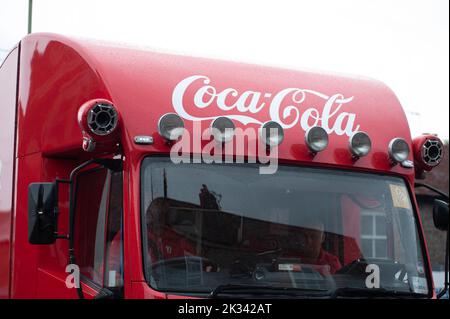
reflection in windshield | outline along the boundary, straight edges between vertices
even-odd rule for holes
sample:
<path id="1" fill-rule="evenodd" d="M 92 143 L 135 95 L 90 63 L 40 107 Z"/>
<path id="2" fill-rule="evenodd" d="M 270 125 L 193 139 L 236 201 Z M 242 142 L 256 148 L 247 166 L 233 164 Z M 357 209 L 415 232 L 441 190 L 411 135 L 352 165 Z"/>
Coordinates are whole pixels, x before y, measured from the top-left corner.
<path id="1" fill-rule="evenodd" d="M 366 266 L 373 263 L 379 266 L 381 285 L 383 289 L 427 294 L 428 290 L 416 226 L 408 193 L 402 179 L 392 177 L 285 166 L 281 166 L 275 175 L 260 175 L 255 165 L 174 165 L 169 160 L 146 158 L 143 164 L 142 198 L 143 216 L 147 230 L 144 235 L 146 275 L 150 285 L 157 290 L 207 293 L 222 285 L 241 285 L 319 290 L 328 291 L 343 287 L 366 288 Z"/>

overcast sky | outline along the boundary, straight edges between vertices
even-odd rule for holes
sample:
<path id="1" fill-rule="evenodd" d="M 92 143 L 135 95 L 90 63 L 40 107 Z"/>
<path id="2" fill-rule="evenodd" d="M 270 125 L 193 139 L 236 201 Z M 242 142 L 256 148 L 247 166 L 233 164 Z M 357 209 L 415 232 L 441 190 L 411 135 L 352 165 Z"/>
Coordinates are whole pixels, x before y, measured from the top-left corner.
<path id="1" fill-rule="evenodd" d="M 449 139 L 449 0 L 374 0 L 242 1 L 231 0 L 221 1 L 145 1 L 129 0 L 125 1 L 101 0 L 33 0 L 33 32 L 51 32 L 142 45 L 157 50 L 299 69 L 305 68 L 368 76 L 382 81 L 394 90 L 407 113 L 413 136 L 427 131 Z M 28 0 L 0 0 L 0 61 L 8 50 L 27 33 Z"/>

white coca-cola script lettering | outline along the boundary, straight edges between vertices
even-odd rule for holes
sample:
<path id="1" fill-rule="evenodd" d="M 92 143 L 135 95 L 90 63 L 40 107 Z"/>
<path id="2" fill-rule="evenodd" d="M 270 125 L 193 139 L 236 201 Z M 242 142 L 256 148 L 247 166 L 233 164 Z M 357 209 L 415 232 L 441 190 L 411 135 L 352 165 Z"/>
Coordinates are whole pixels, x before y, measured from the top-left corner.
<path id="1" fill-rule="evenodd" d="M 270 120 L 278 122 L 285 130 L 298 125 L 305 131 L 311 127 L 318 125 L 322 127 L 330 134 L 345 135 L 350 136 L 361 128 L 355 124 L 356 114 L 343 111 L 342 107 L 353 100 L 353 96 L 346 98 L 341 94 L 328 95 L 312 90 L 297 88 L 286 88 L 275 94 L 271 100 L 272 94 L 248 90 L 240 94 L 235 88 L 229 88 L 219 91 L 210 84 L 210 80 L 207 76 L 199 75 L 194 75 L 184 79 L 177 84 L 173 91 L 172 102 L 174 109 L 183 119 L 194 121 L 211 120 L 221 116 L 226 116 L 245 125 L 250 124 L 262 124 L 262 122 L 251 115 L 256 114 L 268 107 Z M 216 114 L 204 117 L 198 117 L 190 114 L 186 109 L 183 100 L 186 92 L 195 81 L 202 81 L 203 85 L 193 94 L 193 105 L 199 109 L 207 108 L 215 105 L 219 109 Z M 306 100 L 309 95 L 315 96 L 324 101 L 321 110 L 313 106 L 306 106 Z M 235 102 L 231 104 L 226 102 L 228 97 L 232 97 Z"/>

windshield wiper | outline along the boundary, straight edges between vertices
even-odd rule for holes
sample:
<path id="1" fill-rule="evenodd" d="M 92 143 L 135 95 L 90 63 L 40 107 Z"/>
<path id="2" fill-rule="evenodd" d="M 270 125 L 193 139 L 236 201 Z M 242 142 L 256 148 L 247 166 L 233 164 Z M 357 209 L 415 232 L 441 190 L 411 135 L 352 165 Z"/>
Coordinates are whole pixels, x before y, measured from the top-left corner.
<path id="1" fill-rule="evenodd" d="M 344 297 L 357 298 L 359 297 L 364 298 L 423 298 L 427 296 L 422 294 L 417 293 L 400 291 L 393 290 L 389 290 L 384 288 L 366 288 L 346 287 L 338 288 L 330 294 L 330 298 Z"/>
<path id="2" fill-rule="evenodd" d="M 296 296 L 304 296 L 309 295 L 322 297 L 327 295 L 324 293 L 329 291 L 325 289 L 305 289 L 301 288 L 281 287 L 277 287 L 265 285 L 257 285 L 235 284 L 225 284 L 217 286 L 211 293 L 209 297 L 213 298 L 217 297 L 221 293 L 225 293 L 232 294 L 232 292 L 236 292 L 241 293 L 243 292 L 254 295 L 273 295 Z"/>

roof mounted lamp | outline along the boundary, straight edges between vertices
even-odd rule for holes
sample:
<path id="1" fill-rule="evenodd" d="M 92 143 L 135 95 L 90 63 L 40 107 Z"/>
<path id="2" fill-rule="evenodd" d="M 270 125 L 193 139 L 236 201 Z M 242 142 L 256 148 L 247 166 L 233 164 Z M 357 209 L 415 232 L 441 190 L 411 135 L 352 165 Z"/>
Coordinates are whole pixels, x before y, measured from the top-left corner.
<path id="1" fill-rule="evenodd" d="M 181 117 L 177 114 L 173 113 L 167 113 L 160 117 L 158 124 L 158 133 L 168 142 L 172 142 L 177 140 L 183 135 L 184 129 L 184 122 Z"/>
<path id="2" fill-rule="evenodd" d="M 280 145 L 284 139 L 284 131 L 281 125 L 278 123 L 274 121 L 269 121 L 264 123 L 263 123 L 259 130 L 260 139 L 261 139 L 268 148 L 271 148 Z"/>
<path id="3" fill-rule="evenodd" d="M 405 139 L 397 137 L 391 140 L 388 147 L 388 152 L 390 161 L 393 166 L 399 163 L 403 166 L 409 168 L 413 167 L 409 163 L 408 158 L 410 153 L 410 149 L 409 145 Z"/>
<path id="4" fill-rule="evenodd" d="M 325 129 L 319 126 L 313 126 L 306 131 L 305 136 L 305 141 L 312 155 L 313 154 L 314 155 L 326 149 L 328 145 L 329 141 L 329 137 L 328 134 Z"/>
<path id="5" fill-rule="evenodd" d="M 371 149 L 372 145 L 371 140 L 367 133 L 361 131 L 357 131 L 350 136 L 349 140 L 349 144 L 348 146 L 353 158 L 356 160 L 364 156 L 368 155 Z"/>
<path id="6" fill-rule="evenodd" d="M 235 134 L 235 125 L 231 119 L 227 117 L 223 116 L 215 118 L 210 126 L 211 132 L 213 136 L 215 141 L 219 143 L 226 143 L 232 140 Z"/>

